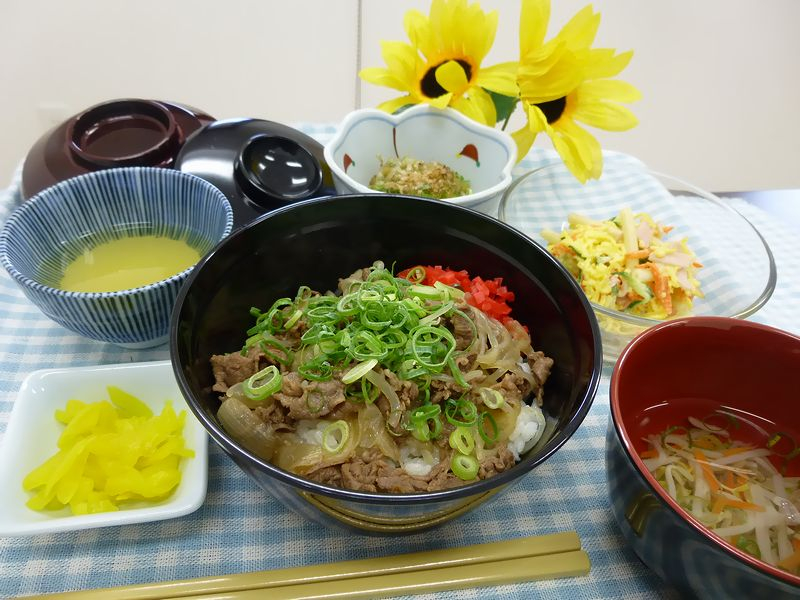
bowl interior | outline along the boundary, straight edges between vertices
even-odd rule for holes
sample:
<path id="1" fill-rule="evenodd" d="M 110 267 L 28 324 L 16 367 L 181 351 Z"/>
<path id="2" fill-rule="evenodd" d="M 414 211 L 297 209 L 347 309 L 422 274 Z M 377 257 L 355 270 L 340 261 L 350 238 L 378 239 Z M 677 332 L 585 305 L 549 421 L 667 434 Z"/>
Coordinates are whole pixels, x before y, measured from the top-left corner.
<path id="1" fill-rule="evenodd" d="M 561 162 L 530 172 L 509 189 L 501 204 L 500 218 L 545 245 L 541 232 L 546 229 L 560 231 L 568 227 L 567 218 L 570 213 L 579 213 L 598 221 L 615 217 L 623 207 L 630 207 L 634 213 L 646 212 L 663 225 L 674 226 L 667 239 L 685 239 L 703 266 L 698 274 L 704 297 L 694 298 L 692 314 L 745 317 L 753 313 L 765 303 L 774 289 L 776 273 L 772 255 L 765 241 L 744 217 L 713 195 L 672 177 L 651 172 L 638 159 L 613 153 L 608 155 L 601 178 L 580 185 Z M 595 305 L 601 316 L 631 325 L 650 326 L 657 322 Z M 640 330 L 630 328 L 633 335 Z"/>
<path id="2" fill-rule="evenodd" d="M 599 378 L 599 342 L 592 312 L 569 275 L 545 252 L 516 231 L 478 213 L 441 202 L 379 194 L 306 201 L 275 212 L 234 233 L 197 267 L 183 288 L 173 314 L 171 352 L 178 379 L 195 412 L 218 442 L 229 450 L 236 446 L 218 424 L 215 413 L 219 405 L 217 394 L 209 390 L 213 382 L 209 361 L 210 355 L 240 350 L 252 323 L 249 307 L 268 307 L 276 298 L 293 295 L 301 284 L 320 291 L 336 289 L 338 279 L 381 259 L 398 270 L 418 264 L 434 264 L 469 270 L 471 275 L 503 278 L 506 285 L 517 294 L 513 315 L 530 329 L 534 347 L 542 350 L 556 361 L 553 372 L 545 387 L 544 407 L 553 431 L 522 463 L 495 478 L 466 487 L 492 487 L 519 474 L 545 459 L 574 432 L 590 405 Z M 298 483 L 266 462 L 261 468 Z M 329 488 L 308 482 L 306 488 L 324 493 Z M 236 453 L 247 456 L 253 464 L 262 461 L 238 447 Z"/>
<path id="3" fill-rule="evenodd" d="M 199 179 L 179 172 L 161 169 L 137 167 L 100 171 L 71 179 L 47 189 L 25 203 L 10 217 L 2 235 L 5 258 L 22 277 L 48 287 L 57 287 L 66 267 L 84 251 L 104 242 L 132 235 L 156 235 L 185 241 L 203 255 L 213 248 L 230 230 L 232 223 L 231 210 L 223 195 L 211 185 Z"/>
<path id="4" fill-rule="evenodd" d="M 668 427 L 682 422 L 691 415 L 701 419 L 716 410 L 728 410 L 736 414 L 742 423 L 752 422 L 770 433 L 785 431 L 800 441 L 800 399 L 795 385 L 786 375 L 800 370 L 800 339 L 793 335 L 756 324 L 720 318 L 705 317 L 671 322 L 670 326 L 646 332 L 630 351 L 625 353 L 618 364 L 612 403 L 620 418 L 619 424 L 637 452 L 645 449 L 644 437 L 661 432 Z M 759 435 L 758 427 L 744 427 L 740 433 L 749 438 Z M 735 364 L 747 371 L 734 377 Z M 800 470 L 799 460 L 789 466 Z"/>
<path id="5" fill-rule="evenodd" d="M 338 168 L 354 181 L 367 188 L 372 177 L 379 171 L 381 160 L 409 157 L 425 161 L 439 161 L 469 180 L 472 193 L 480 193 L 502 183 L 515 159 L 512 149 L 501 140 L 501 132 L 471 124 L 449 112 L 409 109 L 408 115 L 402 112 L 398 118 L 376 111 L 366 111 L 359 117 L 346 122 L 345 128 L 331 144 L 331 155 Z"/>
<path id="6" fill-rule="evenodd" d="M 692 416 L 712 426 L 728 426 L 733 438 L 763 448 L 774 434 L 780 433 L 783 437 L 773 451 L 788 454 L 796 440 L 800 440 L 800 398 L 792 375 L 800 370 L 800 338 L 789 333 L 755 323 L 720 317 L 696 317 L 672 321 L 652 328 L 635 339 L 620 356 L 611 381 L 611 408 L 617 433 L 636 467 L 661 497 L 704 535 L 717 542 L 721 541 L 682 510 L 649 472 L 639 455 L 647 448 L 646 436 L 659 434 L 672 426 L 687 425 L 687 417 Z M 800 458 L 795 457 L 776 466 L 785 468 L 787 477 L 800 476 Z M 757 562 L 725 541 L 727 549 L 748 562 Z M 783 573 L 799 584 L 800 579 Z"/>

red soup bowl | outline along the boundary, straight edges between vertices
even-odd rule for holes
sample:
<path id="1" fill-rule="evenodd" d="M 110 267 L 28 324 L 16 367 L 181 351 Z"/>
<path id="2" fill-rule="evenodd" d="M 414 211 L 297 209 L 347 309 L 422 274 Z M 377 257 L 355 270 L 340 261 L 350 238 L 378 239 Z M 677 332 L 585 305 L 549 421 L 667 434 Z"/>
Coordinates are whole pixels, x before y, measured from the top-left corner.
<path id="1" fill-rule="evenodd" d="M 718 317 L 693 317 L 662 323 L 637 336 L 621 353 L 612 375 L 610 392 L 611 414 L 607 435 L 606 464 L 611 506 L 622 533 L 641 560 L 669 584 L 688 595 L 703 598 L 767 598 L 800 597 L 800 580 L 796 568 L 787 570 L 764 562 L 769 557 L 785 566 L 787 555 L 798 559 L 800 520 L 796 478 L 800 475 L 800 403 L 800 336 L 749 321 Z M 768 461 L 776 468 L 787 499 L 764 497 L 763 489 L 776 488 L 774 476 L 762 482 L 756 481 L 759 461 Z M 667 483 L 667 463 L 683 456 L 690 478 L 673 466 Z M 733 440 L 754 458 L 730 458 L 739 451 L 729 449 Z M 762 559 L 757 529 L 772 542 Z M 717 523 L 713 532 L 701 520 L 736 519 Z M 762 497 L 761 511 L 753 509 L 757 494 Z M 671 485 L 678 500 L 665 487 Z M 760 524 L 746 532 L 751 522 Z M 776 541 L 782 532 L 788 537 Z"/>

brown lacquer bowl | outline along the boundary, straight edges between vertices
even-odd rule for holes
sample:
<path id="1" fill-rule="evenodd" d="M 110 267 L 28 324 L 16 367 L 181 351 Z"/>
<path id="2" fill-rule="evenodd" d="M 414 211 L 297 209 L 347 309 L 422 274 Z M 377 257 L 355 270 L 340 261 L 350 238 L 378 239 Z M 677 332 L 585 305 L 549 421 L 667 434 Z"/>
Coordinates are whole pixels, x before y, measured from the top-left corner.
<path id="1" fill-rule="evenodd" d="M 95 105 L 73 116 L 45 134 L 32 146 L 25 159 L 22 176 L 22 198 L 26 199 L 61 181 L 90 172 L 117 167 L 143 166 L 171 168 L 187 137 L 215 119 L 202 111 L 186 106 L 163 101 L 139 99 L 118 99 Z"/>

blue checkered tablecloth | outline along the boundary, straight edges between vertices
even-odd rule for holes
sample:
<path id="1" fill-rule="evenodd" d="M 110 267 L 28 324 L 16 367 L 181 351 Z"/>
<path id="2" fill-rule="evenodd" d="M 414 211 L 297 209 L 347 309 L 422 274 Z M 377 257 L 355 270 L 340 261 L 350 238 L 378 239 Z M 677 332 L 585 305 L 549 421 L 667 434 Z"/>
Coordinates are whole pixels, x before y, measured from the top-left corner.
<path id="1" fill-rule="evenodd" d="M 191 515 L 167 521 L 31 537 L 0 538 L 0 596 L 6 597 L 210 576 L 305 565 L 447 547 L 576 529 L 593 564 L 589 576 L 438 594 L 436 598 L 653 598 L 673 596 L 626 546 L 609 509 L 604 462 L 604 439 L 609 413 L 608 386 L 611 369 L 606 365 L 598 394 L 588 415 L 576 433 L 553 457 L 490 502 L 463 517 L 430 532 L 397 538 L 359 536 L 325 528 L 299 517 L 265 494 L 214 444 L 210 445 L 208 494 L 204 505 Z M 22 379 L 31 371 L 47 368 L 168 359 L 167 347 L 143 351 L 130 351 L 80 338 L 48 320 L 30 303 L 4 271 L 0 275 L 0 440 Z M 800 334 L 800 256 L 795 243 L 795 234 L 762 211 L 734 198 L 731 203 L 757 227 L 771 245 L 778 267 L 778 286 L 769 303 L 752 318 Z M 518 166 L 520 172 L 556 159 L 547 151 L 535 151 Z M 13 186 L 0 192 L 0 222 L 5 218 L 16 202 Z M 333 133 L 333 126 L 297 125 L 324 143 Z"/>

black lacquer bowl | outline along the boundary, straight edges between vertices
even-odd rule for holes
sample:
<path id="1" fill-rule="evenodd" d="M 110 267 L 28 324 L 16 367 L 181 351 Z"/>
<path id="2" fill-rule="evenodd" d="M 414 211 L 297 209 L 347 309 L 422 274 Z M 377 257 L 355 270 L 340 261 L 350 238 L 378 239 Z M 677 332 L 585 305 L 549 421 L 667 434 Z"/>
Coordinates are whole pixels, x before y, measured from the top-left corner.
<path id="1" fill-rule="evenodd" d="M 470 510 L 548 459 L 572 436 L 586 416 L 597 389 L 602 367 L 602 352 L 597 322 L 585 297 L 569 273 L 539 245 L 507 225 L 472 210 L 434 200 L 378 194 L 331 197 L 305 201 L 275 211 L 234 232 L 195 268 L 177 300 L 172 318 L 170 342 L 171 358 L 178 383 L 192 410 L 217 442 L 256 483 L 289 507 L 318 522 L 374 533 L 409 533 L 432 527 Z M 397 270 L 418 264 L 441 264 L 487 277 L 500 277 L 516 295 L 513 315 L 530 329 L 534 346 L 555 360 L 554 369 L 545 386 L 544 409 L 548 425 L 545 435 L 513 468 L 491 478 L 455 488 L 428 493 L 396 494 L 358 492 L 325 486 L 280 469 L 250 453 L 228 435 L 217 420 L 218 395 L 210 390 L 213 380 L 209 356 L 240 349 L 252 324 L 249 307 L 270 305 L 278 297 L 293 296 L 301 284 L 319 290 L 335 289 L 339 278 L 378 260 L 397 265 Z"/>
<path id="2" fill-rule="evenodd" d="M 231 204 L 234 214 L 234 228 L 238 228 L 271 211 L 303 200 L 336 194 L 330 169 L 325 161 L 323 146 L 313 138 L 291 127 L 272 121 L 249 118 L 218 120 L 200 130 L 187 140 L 175 162 L 175 168 L 207 180 L 224 193 Z"/>

